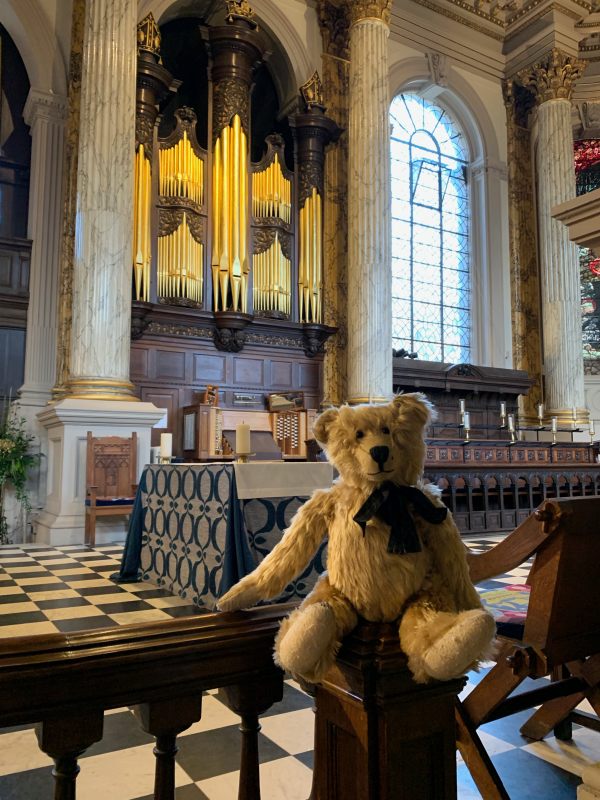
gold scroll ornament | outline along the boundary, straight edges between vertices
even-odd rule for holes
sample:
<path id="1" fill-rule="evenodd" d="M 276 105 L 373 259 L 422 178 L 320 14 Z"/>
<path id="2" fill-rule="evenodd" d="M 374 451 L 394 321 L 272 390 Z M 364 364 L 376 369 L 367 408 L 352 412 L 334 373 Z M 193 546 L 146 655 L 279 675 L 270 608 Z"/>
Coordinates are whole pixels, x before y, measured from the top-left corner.
<path id="1" fill-rule="evenodd" d="M 182 222 L 174 232 L 158 238 L 158 297 L 187 299 L 198 303 L 202 303 L 203 287 L 203 244 L 195 240 L 191 232 L 184 212 Z"/>
<path id="2" fill-rule="evenodd" d="M 253 303 L 255 312 L 266 311 L 277 311 L 289 316 L 291 309 L 291 262 L 283 253 L 277 231 L 274 242 L 268 250 L 253 255 L 253 274 L 254 278 L 253 291 Z"/>
<path id="3" fill-rule="evenodd" d="M 135 157 L 134 182 L 134 228 L 133 245 L 134 261 L 133 265 L 136 300 L 149 303 L 150 293 L 151 238 L 150 233 L 151 188 L 151 167 L 149 159 L 145 155 L 144 145 L 140 143 Z"/>
<path id="4" fill-rule="evenodd" d="M 204 165 L 203 160 L 196 155 L 185 130 L 182 137 L 172 147 L 160 150 L 159 175 L 159 191 L 162 196 L 167 196 L 187 198 L 193 201 L 199 205 L 203 205 L 203 171 Z"/>
<path id="5" fill-rule="evenodd" d="M 321 197 L 316 187 L 313 187 L 311 195 L 307 198 L 299 213 L 299 243 L 300 247 L 299 264 L 299 314 L 301 322 L 310 323 L 322 323 L 322 293 L 323 275 L 322 242 L 322 206 Z"/>
<path id="6" fill-rule="evenodd" d="M 275 153 L 274 161 L 265 169 L 259 172 L 254 172 L 252 180 L 252 197 L 253 217 L 258 218 L 276 217 L 289 224 L 291 220 L 291 181 L 284 176 L 279 159 L 279 154 Z"/>
<path id="7" fill-rule="evenodd" d="M 248 284 L 249 264 L 247 244 L 248 230 L 248 151 L 247 138 L 241 124 L 240 116 L 236 114 L 230 125 L 223 128 L 215 143 L 213 169 L 213 198 L 214 202 L 212 269 L 214 311 L 232 310 L 248 313 Z"/>

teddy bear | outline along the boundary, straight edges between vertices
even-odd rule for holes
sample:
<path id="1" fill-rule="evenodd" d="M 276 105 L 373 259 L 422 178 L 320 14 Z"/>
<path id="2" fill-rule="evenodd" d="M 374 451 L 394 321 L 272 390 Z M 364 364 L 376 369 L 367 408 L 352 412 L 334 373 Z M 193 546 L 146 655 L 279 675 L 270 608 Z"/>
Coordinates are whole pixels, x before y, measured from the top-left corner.
<path id="1" fill-rule="evenodd" d="M 416 682 L 455 679 L 492 654 L 495 626 L 492 616 L 483 607 L 469 576 L 466 551 L 457 528 L 436 487 L 423 481 L 422 475 L 425 456 L 424 430 L 434 414 L 431 403 L 420 392 L 396 395 L 389 404 L 348 406 L 326 410 L 315 420 L 314 434 L 340 475 L 329 490 L 318 490 L 298 511 L 283 537 L 257 568 L 221 597 L 217 605 L 223 612 L 251 607 L 259 601 L 275 598 L 293 578 L 303 570 L 328 535 L 327 569 L 309 596 L 282 623 L 275 642 L 275 661 L 285 670 L 316 684 L 332 665 L 341 642 L 361 618 L 374 622 L 397 622 L 400 644 Z"/>

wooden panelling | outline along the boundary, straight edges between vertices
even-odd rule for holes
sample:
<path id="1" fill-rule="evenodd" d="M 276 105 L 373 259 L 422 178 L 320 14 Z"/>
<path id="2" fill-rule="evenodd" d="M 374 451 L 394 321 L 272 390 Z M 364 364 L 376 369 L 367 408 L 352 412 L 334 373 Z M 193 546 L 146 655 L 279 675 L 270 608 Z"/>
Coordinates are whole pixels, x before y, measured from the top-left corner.
<path id="1" fill-rule="evenodd" d="M 31 242 L 24 240 L 0 239 L 0 294 L 15 296 L 28 297 L 29 267 L 31 248 Z"/>
<path id="2" fill-rule="evenodd" d="M 204 353 L 193 353 L 194 362 L 193 373 L 195 383 L 205 384 L 210 383 L 216 383 L 221 384 L 226 381 L 226 357 L 219 354 L 211 355 Z"/>
<path id="3" fill-rule="evenodd" d="M 271 360 L 271 384 L 273 388 L 291 389 L 293 385 L 293 364 L 291 360 L 287 361 L 275 360 Z"/>
<path id="4" fill-rule="evenodd" d="M 265 385 L 265 360 L 248 358 L 236 354 L 234 358 L 233 382 L 235 386 L 253 387 Z"/>
<path id="5" fill-rule="evenodd" d="M 10 395 L 13 399 L 23 383 L 24 369 L 25 339 L 25 331 L 15 328 L 0 328 L 0 397 L 6 397 Z"/>
<path id="6" fill-rule="evenodd" d="M 169 389 L 154 387 L 143 387 L 140 393 L 141 399 L 145 402 L 152 402 L 157 408 L 167 408 L 167 428 L 155 428 L 152 430 L 151 441 L 152 446 L 158 446 L 160 443 L 160 434 L 164 432 L 171 432 L 175 434 L 174 439 L 176 439 L 179 433 L 179 419 L 180 393 L 178 389 Z"/>
<path id="7" fill-rule="evenodd" d="M 185 381 L 185 353 L 174 350 L 162 350 L 160 349 L 156 351 L 156 378 L 161 379 L 171 379 L 181 381 Z"/>
<path id="8" fill-rule="evenodd" d="M 321 364 L 318 362 L 311 362 L 307 363 L 299 363 L 299 388 L 304 389 L 316 389 L 320 386 L 321 370 Z"/>
<path id="9" fill-rule="evenodd" d="M 140 379 L 148 378 L 149 374 L 148 367 L 149 351 L 132 347 L 130 359 L 130 374 L 133 381 Z"/>

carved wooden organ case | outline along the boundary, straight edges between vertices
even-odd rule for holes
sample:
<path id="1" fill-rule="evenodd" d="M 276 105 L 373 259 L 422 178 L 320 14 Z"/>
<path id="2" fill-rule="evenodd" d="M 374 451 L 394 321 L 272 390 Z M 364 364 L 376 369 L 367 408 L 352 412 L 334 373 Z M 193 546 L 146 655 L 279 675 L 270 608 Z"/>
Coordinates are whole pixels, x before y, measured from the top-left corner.
<path id="1" fill-rule="evenodd" d="M 287 166 L 284 139 L 277 132 L 265 136 L 261 160 L 251 162 L 251 92 L 255 70 L 262 62 L 266 43 L 246 4 L 229 3 L 230 12 L 224 25 L 204 29 L 209 56 L 208 89 L 207 149 L 201 147 L 196 134 L 198 119 L 194 110 L 186 106 L 176 109 L 174 129 L 165 137 L 157 136 L 159 104 L 179 87 L 160 61 L 160 33 L 150 14 L 138 27 L 138 60 L 133 275 L 134 329 L 149 308 L 168 306 L 198 310 L 198 318 L 214 324 L 214 344 L 218 349 L 236 352 L 243 348 L 245 327 L 258 318 L 278 320 L 302 331 L 305 355 L 314 356 L 334 329 L 324 326 L 323 248 L 324 162 L 326 145 L 340 134 L 338 127 L 325 115 L 318 74 L 301 87 L 296 111 L 289 118 L 294 144 L 293 170 Z"/>

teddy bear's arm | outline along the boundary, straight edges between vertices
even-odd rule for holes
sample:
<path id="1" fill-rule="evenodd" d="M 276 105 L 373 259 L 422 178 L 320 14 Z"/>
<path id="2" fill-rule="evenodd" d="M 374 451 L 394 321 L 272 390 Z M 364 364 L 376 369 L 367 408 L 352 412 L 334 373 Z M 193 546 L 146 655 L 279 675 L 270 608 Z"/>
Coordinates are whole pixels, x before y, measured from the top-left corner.
<path id="1" fill-rule="evenodd" d="M 245 577 L 217 601 L 218 608 L 224 611 L 229 611 L 254 606 L 260 599 L 270 599 L 276 597 L 294 577 L 302 571 L 316 551 L 327 532 L 329 518 L 334 506 L 334 490 L 319 490 L 301 506 L 281 540 L 254 571 Z"/>
<path id="2" fill-rule="evenodd" d="M 428 547 L 431 552 L 439 574 L 449 595 L 453 598 L 457 611 L 472 609 L 481 607 L 480 597 L 470 578 L 468 565 L 466 557 L 466 550 L 457 527 L 450 513 L 446 521 L 433 529 L 428 537 Z"/>

